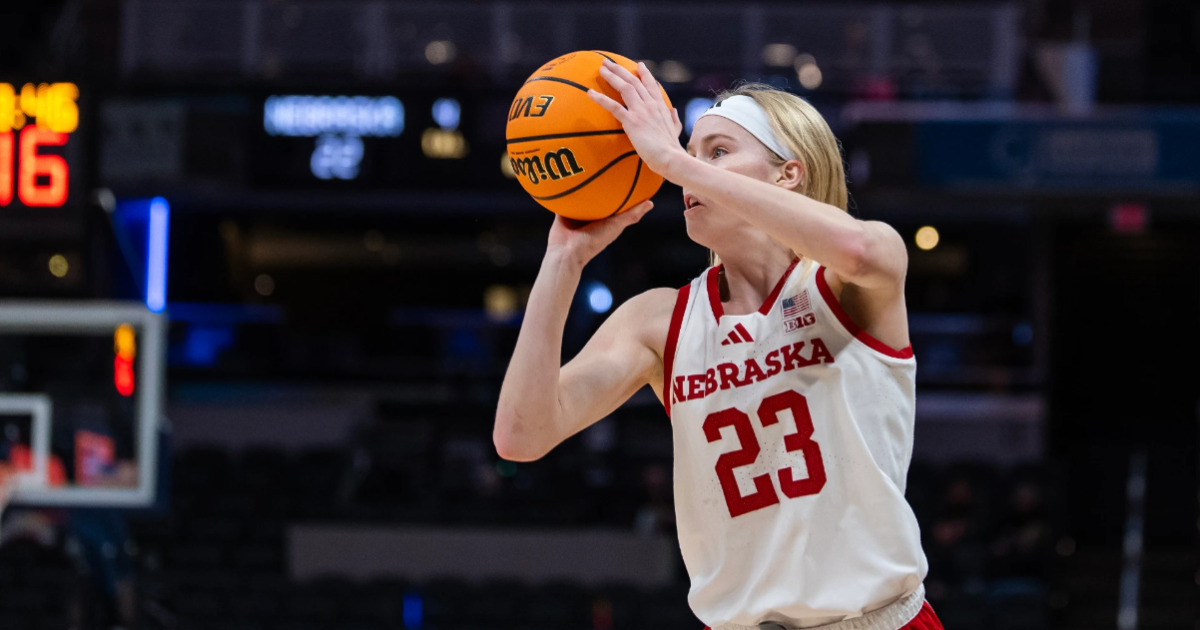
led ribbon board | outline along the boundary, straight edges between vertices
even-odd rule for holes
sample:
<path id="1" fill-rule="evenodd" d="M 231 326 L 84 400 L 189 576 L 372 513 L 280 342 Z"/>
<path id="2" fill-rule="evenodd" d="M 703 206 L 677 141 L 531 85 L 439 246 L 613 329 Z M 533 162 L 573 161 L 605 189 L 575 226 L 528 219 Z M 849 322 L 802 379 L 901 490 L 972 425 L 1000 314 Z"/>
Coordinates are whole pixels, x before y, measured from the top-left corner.
<path id="1" fill-rule="evenodd" d="M 77 130 L 79 122 L 78 88 L 74 83 L 25 84 L 18 89 L 11 83 L 0 83 L 0 207 L 19 205 L 30 207 L 62 207 L 67 201 L 70 170 L 64 154 L 70 135 Z"/>
<path id="2" fill-rule="evenodd" d="M 316 177 L 325 180 L 333 179 L 352 180 L 357 178 L 364 151 L 362 137 L 397 137 L 404 130 L 404 107 L 396 97 L 283 95 L 267 97 L 264 107 L 264 129 L 271 136 L 316 137 L 316 144 L 310 160 L 311 173 Z"/>

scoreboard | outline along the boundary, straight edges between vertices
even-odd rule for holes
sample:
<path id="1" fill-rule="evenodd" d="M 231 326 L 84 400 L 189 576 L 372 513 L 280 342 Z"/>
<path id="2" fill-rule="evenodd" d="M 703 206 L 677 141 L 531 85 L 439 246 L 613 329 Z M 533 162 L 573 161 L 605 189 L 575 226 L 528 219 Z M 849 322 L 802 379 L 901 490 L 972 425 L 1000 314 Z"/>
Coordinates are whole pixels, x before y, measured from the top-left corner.
<path id="1" fill-rule="evenodd" d="M 248 158 L 249 174 L 244 180 L 253 187 L 272 189 L 345 191 L 432 190 L 519 190 L 502 166 L 508 164 L 503 130 L 512 95 L 483 92 L 409 90 L 391 94 L 268 94 L 252 106 Z"/>
<path id="2" fill-rule="evenodd" d="M 9 83 L 0 83 L 0 208 L 13 206 L 36 207 L 60 207 L 67 203 L 71 171 L 68 156 L 68 144 L 79 123 L 79 88 L 73 83 L 27 83 L 19 88 Z"/>

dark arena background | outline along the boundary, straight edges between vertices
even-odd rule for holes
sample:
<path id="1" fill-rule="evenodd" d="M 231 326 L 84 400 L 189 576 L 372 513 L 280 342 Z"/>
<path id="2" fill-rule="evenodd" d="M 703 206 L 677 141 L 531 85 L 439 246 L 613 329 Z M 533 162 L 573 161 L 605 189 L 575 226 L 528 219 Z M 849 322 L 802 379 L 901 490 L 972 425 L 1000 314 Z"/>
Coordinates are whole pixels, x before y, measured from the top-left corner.
<path id="1" fill-rule="evenodd" d="M 506 152 L 505 127 L 516 89 L 541 63 L 572 50 L 608 50 L 648 63 L 685 119 L 685 136 L 717 92 L 747 78 L 788 89 L 818 107 L 842 142 L 853 215 L 894 225 L 910 247 L 906 298 L 918 377 L 915 448 L 907 488 L 930 564 L 927 597 L 949 630 L 1200 629 L 1200 7 L 1190 0 L 1019 0 L 1012 2 L 462 2 L 231 0 L 47 0 L 0 7 L 0 460 L 29 463 L 50 482 L 19 485 L 0 527 L 0 630 L 702 630 L 686 601 L 688 583 L 674 534 L 671 425 L 650 389 L 534 464 L 500 460 L 491 439 L 497 396 L 553 217 L 520 189 Z M 651 287 L 681 287 L 708 265 L 708 251 L 686 238 L 679 187 L 667 183 L 654 198 L 658 208 L 588 265 L 567 325 L 563 355 L 572 357 L 616 305 Z"/>

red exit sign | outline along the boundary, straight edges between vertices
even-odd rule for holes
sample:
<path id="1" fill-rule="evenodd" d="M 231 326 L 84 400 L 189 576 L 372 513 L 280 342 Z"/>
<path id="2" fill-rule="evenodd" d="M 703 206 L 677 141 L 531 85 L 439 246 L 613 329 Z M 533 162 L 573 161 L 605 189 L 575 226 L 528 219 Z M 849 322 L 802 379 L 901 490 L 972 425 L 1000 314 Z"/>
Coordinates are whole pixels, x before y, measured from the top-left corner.
<path id="1" fill-rule="evenodd" d="M 16 199 L 22 205 L 32 207 L 54 207 L 63 205 L 68 197 L 69 166 L 62 152 L 71 134 L 78 128 L 79 116 L 78 104 L 79 90 L 74 83 L 26 84 L 19 89 L 8 83 L 0 83 L 0 207 L 9 206 Z"/>

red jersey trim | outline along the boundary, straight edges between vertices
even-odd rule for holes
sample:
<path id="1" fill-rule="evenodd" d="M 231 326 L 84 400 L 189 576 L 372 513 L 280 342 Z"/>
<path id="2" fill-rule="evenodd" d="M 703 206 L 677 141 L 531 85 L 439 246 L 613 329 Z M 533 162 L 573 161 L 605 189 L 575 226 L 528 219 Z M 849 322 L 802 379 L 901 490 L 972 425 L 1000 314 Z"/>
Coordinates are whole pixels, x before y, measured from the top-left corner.
<path id="1" fill-rule="evenodd" d="M 663 356 L 664 370 L 664 379 L 662 393 L 664 407 L 669 418 L 670 417 L 672 392 L 671 388 L 673 364 L 684 315 L 689 301 L 691 283 L 679 289 L 676 302 L 672 314 Z"/>
<path id="2" fill-rule="evenodd" d="M 768 314 L 775 304 L 782 290 L 793 271 L 799 262 L 799 258 L 795 257 L 792 261 L 761 306 L 758 312 L 764 315 Z"/>
<path id="3" fill-rule="evenodd" d="M 724 313 L 719 291 L 719 273 L 724 265 L 719 265 L 709 269 L 706 280 L 707 290 L 710 305 L 718 324 Z M 766 316 L 775 304 L 783 288 L 800 259 L 796 257 L 790 264 L 760 307 L 757 312 Z"/>
<path id="4" fill-rule="evenodd" d="M 875 338 L 856 324 L 844 310 L 825 279 L 825 267 L 821 266 L 818 270 L 816 280 L 820 294 L 838 320 L 850 334 L 872 349 L 886 356 L 899 359 L 908 359 L 914 357 L 911 345 L 899 350 L 894 349 Z"/>

